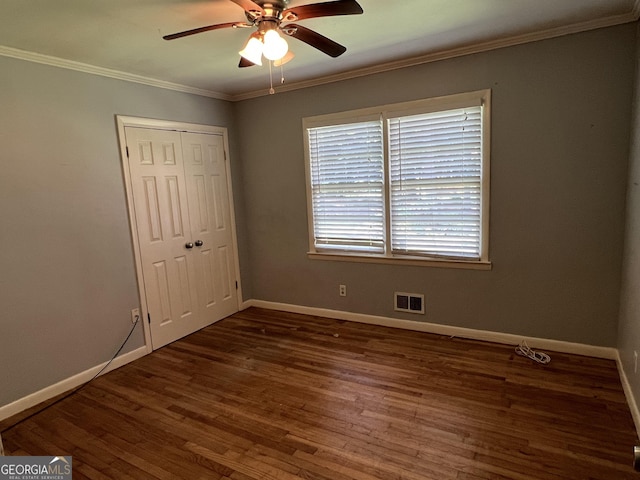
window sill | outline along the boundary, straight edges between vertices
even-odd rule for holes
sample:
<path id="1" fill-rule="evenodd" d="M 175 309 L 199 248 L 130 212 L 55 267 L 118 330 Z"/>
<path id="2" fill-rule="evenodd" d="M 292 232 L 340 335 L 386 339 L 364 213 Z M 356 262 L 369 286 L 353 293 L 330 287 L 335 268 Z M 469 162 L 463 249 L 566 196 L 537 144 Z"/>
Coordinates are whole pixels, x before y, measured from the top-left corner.
<path id="1" fill-rule="evenodd" d="M 316 260 L 371 263 L 401 265 L 442 268 L 448 268 L 478 270 L 492 270 L 492 263 L 488 261 L 459 261 L 448 259 L 439 259 L 407 256 L 401 257 L 400 256 L 392 257 L 378 255 L 356 254 L 347 254 L 331 252 L 307 252 L 308 259 Z"/>

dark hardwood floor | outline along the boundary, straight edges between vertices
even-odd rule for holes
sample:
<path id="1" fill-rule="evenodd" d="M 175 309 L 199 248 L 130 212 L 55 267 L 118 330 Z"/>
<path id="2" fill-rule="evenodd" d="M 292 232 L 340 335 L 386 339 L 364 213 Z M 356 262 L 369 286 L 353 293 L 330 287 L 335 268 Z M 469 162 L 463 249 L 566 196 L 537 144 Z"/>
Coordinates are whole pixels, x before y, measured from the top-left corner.
<path id="1" fill-rule="evenodd" d="M 7 455 L 73 455 L 74 480 L 86 479 L 365 480 L 482 479 L 640 479 L 631 468 L 633 445 L 638 442 L 614 361 L 551 352 L 551 364 L 543 366 L 515 354 L 514 347 L 252 308 L 237 314 L 99 378 L 74 395 L 2 434 Z"/>

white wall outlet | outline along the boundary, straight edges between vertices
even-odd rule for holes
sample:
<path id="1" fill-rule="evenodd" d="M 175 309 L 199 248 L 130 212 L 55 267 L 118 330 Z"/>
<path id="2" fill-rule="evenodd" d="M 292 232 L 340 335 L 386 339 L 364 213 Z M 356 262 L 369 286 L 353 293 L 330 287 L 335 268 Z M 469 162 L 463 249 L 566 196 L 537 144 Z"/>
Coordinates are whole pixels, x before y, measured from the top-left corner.
<path id="1" fill-rule="evenodd" d="M 140 320 L 140 310 L 139 308 L 135 308 L 131 310 L 131 320 L 134 325 L 136 322 L 136 321 Z"/>
<path id="2" fill-rule="evenodd" d="M 342 297 L 346 297 L 347 295 L 347 289 L 346 285 L 339 285 L 339 295 Z"/>
<path id="3" fill-rule="evenodd" d="M 636 351 L 634 351 L 634 374 L 638 373 L 637 372 L 638 360 L 638 352 Z"/>

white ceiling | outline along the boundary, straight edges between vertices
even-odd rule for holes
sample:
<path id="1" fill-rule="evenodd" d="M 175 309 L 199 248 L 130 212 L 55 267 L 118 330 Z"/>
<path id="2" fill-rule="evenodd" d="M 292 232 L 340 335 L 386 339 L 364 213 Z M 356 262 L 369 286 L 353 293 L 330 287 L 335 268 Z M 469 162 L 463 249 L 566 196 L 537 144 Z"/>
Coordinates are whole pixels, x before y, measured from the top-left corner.
<path id="1" fill-rule="evenodd" d="M 238 69 L 238 52 L 243 46 L 251 29 L 229 29 L 212 31 L 171 41 L 162 40 L 163 35 L 211 24 L 246 20 L 242 8 L 229 0 L 0 0 L 0 54 L 37 61 L 233 100 L 266 93 L 269 86 L 268 66 Z M 361 15 L 308 19 L 299 23 L 347 46 L 347 53 L 334 59 L 295 39 L 287 39 L 296 57 L 284 67 L 285 89 L 461 54 L 637 20 L 640 13 L 640 0 L 358 0 L 365 13 Z M 290 0 L 289 7 L 322 2 L 317 0 Z M 280 72 L 278 68 L 274 73 L 274 81 L 279 84 Z"/>

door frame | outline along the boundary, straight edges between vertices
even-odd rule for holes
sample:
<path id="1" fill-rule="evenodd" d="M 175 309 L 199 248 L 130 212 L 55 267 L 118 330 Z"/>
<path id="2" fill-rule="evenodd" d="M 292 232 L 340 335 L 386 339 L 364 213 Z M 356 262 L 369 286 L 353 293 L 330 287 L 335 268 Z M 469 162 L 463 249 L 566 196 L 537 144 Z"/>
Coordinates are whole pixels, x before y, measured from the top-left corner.
<path id="1" fill-rule="evenodd" d="M 137 231 L 137 227 L 133 197 L 132 182 L 129 166 L 129 159 L 127 151 L 125 128 L 132 127 L 193 133 L 215 134 L 222 135 L 224 148 L 227 177 L 228 202 L 230 210 L 232 241 L 234 251 L 233 258 L 237 284 L 237 306 L 239 311 L 243 302 L 240 273 L 238 246 L 232 185 L 231 162 L 229 152 L 227 128 L 223 127 L 207 125 L 120 115 L 116 115 L 117 126 L 123 176 L 125 187 L 127 206 L 134 257 L 137 282 L 143 328 L 147 353 L 151 353 L 153 349 L 149 322 L 147 321 L 149 312 L 146 297 L 139 240 Z"/>

